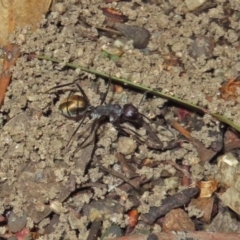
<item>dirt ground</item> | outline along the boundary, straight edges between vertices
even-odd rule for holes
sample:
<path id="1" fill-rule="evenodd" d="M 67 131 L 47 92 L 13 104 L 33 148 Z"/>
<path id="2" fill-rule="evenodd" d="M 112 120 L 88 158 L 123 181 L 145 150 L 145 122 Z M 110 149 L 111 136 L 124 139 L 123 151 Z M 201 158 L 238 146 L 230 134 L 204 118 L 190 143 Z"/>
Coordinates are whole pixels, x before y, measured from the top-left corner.
<path id="1" fill-rule="evenodd" d="M 145 1 L 137 0 L 108 3 L 98 0 L 61 0 L 53 3 L 49 12 L 42 21 L 39 29 L 33 33 L 27 28 L 19 30 L 11 37 L 11 41 L 19 45 L 22 53 L 13 72 L 13 78 L 0 114 L 1 119 L 0 164 L 0 209 L 2 214 L 8 211 L 22 217 L 16 230 L 10 227 L 11 232 L 17 232 L 24 227 L 38 233 L 37 239 L 87 239 L 92 218 L 90 209 L 87 204 L 99 201 L 102 205 L 102 234 L 111 226 L 116 225 L 123 229 L 129 224 L 126 212 L 136 205 L 130 194 L 117 187 L 125 181 L 103 170 L 102 166 L 124 174 L 115 153 L 121 153 L 135 168 L 136 173 L 155 183 L 153 187 L 138 196 L 139 205 L 138 210 L 140 214 L 148 213 L 150 207 L 160 205 L 166 194 L 171 195 L 184 189 L 174 167 L 167 164 L 159 164 L 155 167 L 143 166 L 140 162 L 146 159 L 153 161 L 169 160 L 191 166 L 191 174 L 195 180 L 205 180 L 211 178 L 216 169 L 216 164 L 205 163 L 201 166 L 196 148 L 190 142 L 184 141 L 181 148 L 163 151 L 150 149 L 145 143 L 140 144 L 130 137 L 119 134 L 119 130 L 106 120 L 97 131 L 96 146 L 93 141 L 89 146 L 78 148 L 78 144 L 83 141 L 93 120 L 86 119 L 67 148 L 69 140 L 79 123 L 63 116 L 58 109 L 59 104 L 69 95 L 69 89 L 77 88 L 70 86 L 45 92 L 55 86 L 78 81 L 88 97 L 92 105 L 97 106 L 106 90 L 108 79 L 102 79 L 93 74 L 85 73 L 80 70 L 64 67 L 64 63 L 70 62 L 95 69 L 113 76 L 121 77 L 162 91 L 224 115 L 240 126 L 239 97 L 235 100 L 227 101 L 220 98 L 219 88 L 231 78 L 236 78 L 240 71 L 239 54 L 240 6 L 238 1 L 216 0 L 211 8 L 190 12 L 182 0 L 157 1 Z M 116 41 L 114 37 L 99 34 L 96 28 L 105 27 L 105 17 L 102 12 L 102 7 L 112 7 L 118 9 L 129 18 L 127 24 L 146 28 L 152 35 L 146 48 L 142 49 L 133 48 L 132 41 L 122 37 L 116 37 L 124 43 L 123 50 L 124 54 L 117 60 L 108 59 L 101 51 Z M 156 130 L 161 141 L 167 142 L 180 137 L 177 131 L 169 126 L 167 130 L 159 125 L 158 117 L 162 112 L 166 100 L 149 95 L 141 101 L 144 93 L 125 87 L 117 93 L 111 85 L 106 101 L 121 104 L 131 103 L 138 107 L 139 112 L 154 120 L 150 127 Z M 190 130 L 192 135 L 207 147 L 216 139 L 209 132 L 221 133 L 220 123 L 207 114 L 202 118 L 204 126 Z M 203 230 L 239 232 L 239 223 L 236 218 L 226 217 L 228 223 L 226 229 L 209 223 L 204 225 Z M 29 61 L 26 54 L 33 52 L 62 60 L 62 64 L 55 64 L 50 61 L 34 59 Z M 151 230 L 161 231 L 159 226 L 153 227 L 139 224 L 134 231 Z M 108 199 L 115 199 L 119 205 L 112 210 L 104 210 L 104 205 L 109 206 Z M 5 240 L 8 235 L 8 226 L 2 225 L 0 233 Z M 189 214 L 196 216 L 193 209 L 188 209 Z M 166 61 L 170 58 L 174 58 L 174 62 Z M 139 134 L 146 134 L 140 129 Z M 168 176 L 163 178 L 165 171 Z M 167 117 L 172 118 L 171 112 Z"/>

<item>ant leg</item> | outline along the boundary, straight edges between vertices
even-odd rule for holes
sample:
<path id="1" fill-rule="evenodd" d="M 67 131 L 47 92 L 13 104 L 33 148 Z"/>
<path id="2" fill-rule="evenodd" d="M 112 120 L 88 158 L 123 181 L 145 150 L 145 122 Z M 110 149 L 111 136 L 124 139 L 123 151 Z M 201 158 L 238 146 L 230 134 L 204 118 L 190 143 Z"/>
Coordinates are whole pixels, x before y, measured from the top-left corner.
<path id="1" fill-rule="evenodd" d="M 51 91 L 55 89 L 64 88 L 62 87 L 70 86 L 76 84 L 76 82 L 75 84 L 76 80 L 70 83 L 63 84 L 55 86 L 46 91 L 45 93 L 49 93 Z"/>
<path id="2" fill-rule="evenodd" d="M 77 147 L 77 149 L 72 153 L 75 154 L 80 148 L 81 147 L 83 148 L 89 145 L 90 143 L 94 141 L 96 136 L 96 132 L 99 126 L 99 119 L 97 119 L 92 123 L 91 128 L 89 134 Z M 92 135 L 92 139 L 89 139 L 91 140 L 87 142 L 87 141 Z"/>
<path id="3" fill-rule="evenodd" d="M 128 127 L 122 126 L 118 128 L 122 129 L 122 130 L 126 133 L 133 137 L 133 139 L 135 139 L 139 144 L 143 144 L 145 143 L 150 148 L 159 150 L 163 150 L 163 144 L 158 138 L 156 139 L 151 139 L 153 140 L 147 139 L 145 138 L 138 133 L 132 129 Z"/>

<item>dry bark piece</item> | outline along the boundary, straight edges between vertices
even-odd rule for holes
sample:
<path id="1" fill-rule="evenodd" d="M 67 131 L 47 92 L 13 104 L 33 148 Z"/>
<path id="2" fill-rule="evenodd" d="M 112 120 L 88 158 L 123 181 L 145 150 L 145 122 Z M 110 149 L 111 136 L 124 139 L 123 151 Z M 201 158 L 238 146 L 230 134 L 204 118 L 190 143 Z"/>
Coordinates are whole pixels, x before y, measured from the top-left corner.
<path id="1" fill-rule="evenodd" d="M 158 218 L 166 214 L 171 210 L 182 206 L 186 204 L 195 196 L 199 193 L 199 188 L 197 187 L 193 188 L 186 189 L 171 196 L 163 200 L 162 203 L 160 207 L 151 207 L 149 211 L 149 213 L 145 214 L 142 216 L 142 220 L 149 224 L 153 224 Z"/>
<path id="2" fill-rule="evenodd" d="M 171 210 L 169 213 L 168 212 L 164 218 L 163 223 L 163 229 L 165 232 L 174 231 L 193 231 L 195 230 L 195 226 L 191 219 L 189 217 L 187 213 L 182 209 L 173 209 L 175 210 Z"/>
<path id="3" fill-rule="evenodd" d="M 146 29 L 141 27 L 136 26 L 132 26 L 121 23 L 116 23 L 112 26 L 119 31 L 125 36 L 129 39 L 133 40 L 133 46 L 136 48 L 141 49 L 146 48 L 149 42 L 151 36 L 150 32 Z"/>
<path id="4" fill-rule="evenodd" d="M 205 223 L 209 224 L 211 221 L 213 213 L 215 198 L 213 197 L 209 198 L 204 198 L 192 199 L 189 205 L 190 206 L 194 206 L 198 209 L 203 212 L 203 215 L 200 220 Z"/>

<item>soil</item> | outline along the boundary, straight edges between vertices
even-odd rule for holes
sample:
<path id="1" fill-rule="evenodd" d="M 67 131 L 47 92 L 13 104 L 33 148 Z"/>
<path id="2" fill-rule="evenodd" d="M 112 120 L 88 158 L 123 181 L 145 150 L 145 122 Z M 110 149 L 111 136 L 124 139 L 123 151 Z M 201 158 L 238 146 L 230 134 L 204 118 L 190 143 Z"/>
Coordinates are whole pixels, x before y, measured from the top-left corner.
<path id="1" fill-rule="evenodd" d="M 78 91 L 74 85 L 58 89 L 53 86 L 71 83 L 77 80 L 94 106 L 99 105 L 107 87 L 108 80 L 80 70 L 64 67 L 64 63 L 70 62 L 95 69 L 113 76 L 121 77 L 162 91 L 224 115 L 240 126 L 239 99 L 227 101 L 220 98 L 219 88 L 231 78 L 236 78 L 240 73 L 239 54 L 240 7 L 238 1 L 216 0 L 214 6 L 200 11 L 190 12 L 182 0 L 166 1 L 143 1 L 137 0 L 108 3 L 98 0 L 92 1 L 64 0 L 54 2 L 49 12 L 42 21 L 38 30 L 32 34 L 30 28 L 20 29 L 11 36 L 11 41 L 20 45 L 22 54 L 13 70 L 12 82 L 9 87 L 5 101 L 0 114 L 1 119 L 0 166 L 1 197 L 0 208 L 3 214 L 9 209 L 19 216 L 25 216 L 26 228 L 32 229 L 37 226 L 37 231 L 40 235 L 38 239 L 68 239 L 87 239 L 91 218 L 89 213 L 83 214 L 84 206 L 90 202 L 103 200 L 113 193 L 124 210 L 104 216 L 102 232 L 114 224 L 124 228 L 127 224 L 126 212 L 134 206 L 135 202 L 128 198 L 128 194 L 117 187 L 125 181 L 102 170 L 100 166 L 122 172 L 121 168 L 115 154 L 122 153 L 130 163 L 134 160 L 139 164 L 143 159 L 150 159 L 154 162 L 162 160 L 181 161 L 186 165 L 192 166 L 192 175 L 195 180 L 210 179 L 217 166 L 207 163 L 201 166 L 196 148 L 190 142 L 184 141 L 181 148 L 163 151 L 149 149 L 146 144 L 140 144 L 130 137 L 118 135 L 120 130 L 107 121 L 97 130 L 96 146 L 93 141 L 87 146 L 78 148 L 78 144 L 84 140 L 93 121 L 87 118 L 71 140 L 71 136 L 80 123 L 63 117 L 58 109 L 59 104 L 69 95 L 71 89 Z M 124 54 L 115 61 L 104 56 L 102 49 L 116 41 L 112 36 L 98 35 L 97 27 L 106 27 L 102 10 L 103 6 L 117 8 L 129 18 L 127 24 L 147 28 L 152 35 L 146 48 L 140 49 L 134 48 L 131 40 L 118 37 L 124 44 Z M 156 130 L 160 138 L 164 143 L 180 137 L 178 132 L 169 126 L 158 126 L 157 118 L 162 112 L 166 100 L 148 95 L 143 99 L 143 93 L 123 86 L 123 91 L 115 92 L 111 84 L 106 101 L 121 104 L 131 103 L 138 107 L 139 112 L 154 120 L 150 127 Z M 152 206 L 159 206 L 167 193 L 173 194 L 185 188 L 180 184 L 180 177 L 175 176 L 176 170 L 172 165 L 160 164 L 154 168 L 145 166 L 134 171 L 140 175 L 152 180 L 159 180 L 164 172 L 169 173 L 168 179 L 138 197 L 140 204 L 138 211 L 142 214 L 147 213 Z M 208 132 L 221 132 L 220 122 L 205 114 L 203 127 L 191 131 L 192 136 L 201 141 L 207 148 L 216 139 Z M 62 60 L 62 64 L 55 64 L 50 61 L 34 59 L 29 61 L 26 55 L 33 52 Z M 240 232 L 232 218 L 228 217 L 228 231 Z M 7 233 L 7 228 L 0 231 L 2 236 Z M 136 130 L 141 134 L 146 134 L 142 129 Z M 222 226 L 213 231 L 223 231 Z M 174 58 L 173 62 L 166 60 Z"/>

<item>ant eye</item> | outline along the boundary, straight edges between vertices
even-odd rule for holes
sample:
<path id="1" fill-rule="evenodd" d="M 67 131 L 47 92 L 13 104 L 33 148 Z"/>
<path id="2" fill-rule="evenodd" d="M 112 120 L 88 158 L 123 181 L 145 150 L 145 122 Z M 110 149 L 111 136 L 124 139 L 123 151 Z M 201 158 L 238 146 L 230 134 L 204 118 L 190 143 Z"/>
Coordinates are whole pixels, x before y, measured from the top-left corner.
<path id="1" fill-rule="evenodd" d="M 138 109 L 134 106 L 131 104 L 125 104 L 123 107 L 123 114 L 124 118 L 128 119 L 129 120 L 133 120 L 133 121 L 137 119 L 139 116 Z"/>

